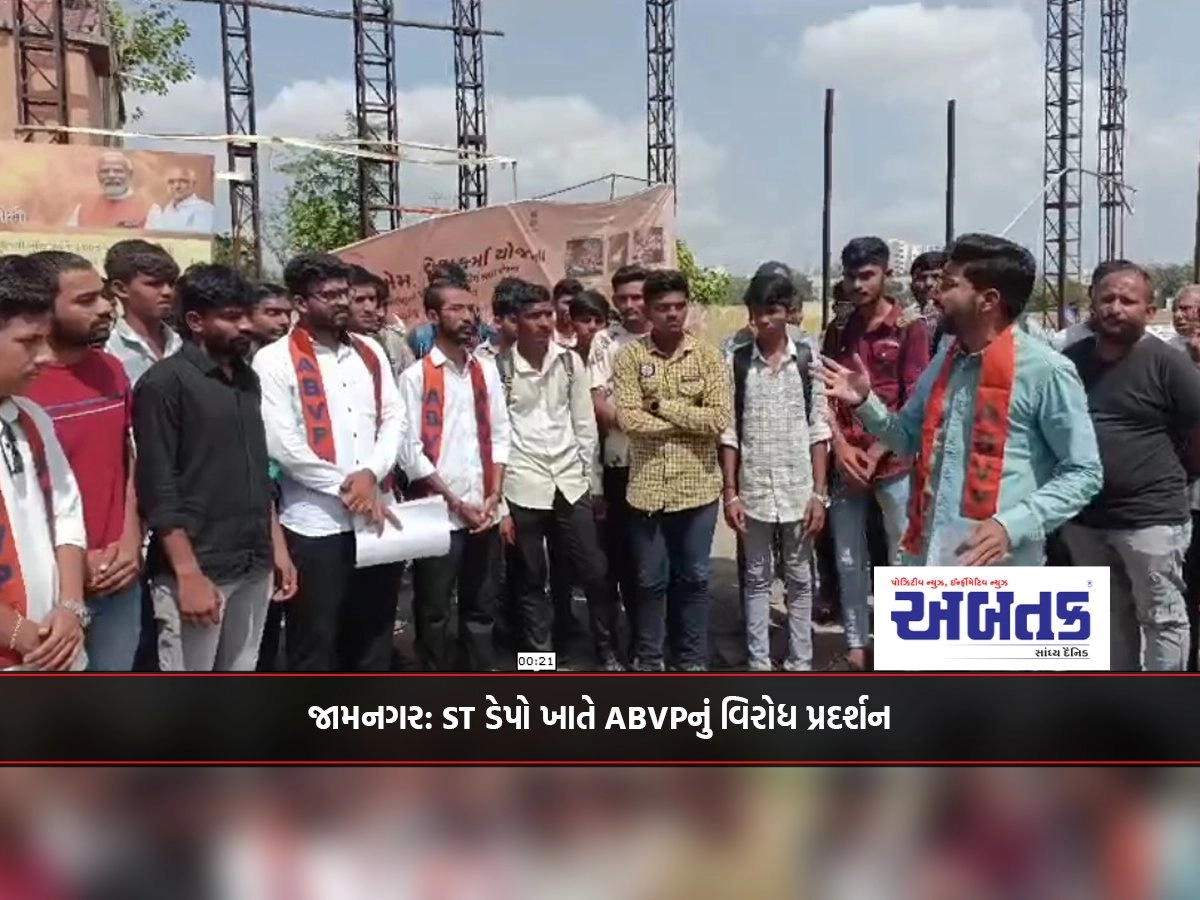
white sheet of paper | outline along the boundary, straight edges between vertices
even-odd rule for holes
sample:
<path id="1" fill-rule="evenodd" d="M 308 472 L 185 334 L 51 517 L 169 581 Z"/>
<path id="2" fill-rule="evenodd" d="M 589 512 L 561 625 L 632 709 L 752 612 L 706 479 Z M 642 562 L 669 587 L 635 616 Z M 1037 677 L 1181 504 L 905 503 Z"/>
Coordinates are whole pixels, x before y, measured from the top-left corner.
<path id="1" fill-rule="evenodd" d="M 391 505 L 391 509 L 402 526 L 399 530 L 390 522 L 385 522 L 382 535 L 377 528 L 365 522 L 359 522 L 356 531 L 356 567 L 363 568 L 409 560 L 442 556 L 449 552 L 451 529 L 447 507 L 442 497 L 432 497 Z"/>

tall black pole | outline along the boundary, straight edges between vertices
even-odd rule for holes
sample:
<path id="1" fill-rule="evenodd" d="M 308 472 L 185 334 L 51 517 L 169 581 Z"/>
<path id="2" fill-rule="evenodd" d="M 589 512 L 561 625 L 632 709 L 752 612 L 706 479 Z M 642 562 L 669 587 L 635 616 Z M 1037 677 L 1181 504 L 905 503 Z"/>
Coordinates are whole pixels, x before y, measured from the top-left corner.
<path id="1" fill-rule="evenodd" d="M 828 325 L 830 317 L 831 245 L 831 211 L 833 180 L 833 138 L 834 116 L 834 89 L 827 89 L 825 93 L 824 116 L 824 164 L 823 187 L 822 232 L 822 333 Z"/>
<path id="2" fill-rule="evenodd" d="M 951 99 L 947 101 L 946 124 L 946 176 L 945 199 L 945 243 L 948 248 L 955 238 L 955 197 L 956 175 L 956 99 Z"/>
<path id="3" fill-rule="evenodd" d="M 1197 175 L 1197 207 L 1194 240 L 1194 248 L 1192 278 L 1192 283 L 1200 283 L 1200 164 L 1198 164 Z"/>

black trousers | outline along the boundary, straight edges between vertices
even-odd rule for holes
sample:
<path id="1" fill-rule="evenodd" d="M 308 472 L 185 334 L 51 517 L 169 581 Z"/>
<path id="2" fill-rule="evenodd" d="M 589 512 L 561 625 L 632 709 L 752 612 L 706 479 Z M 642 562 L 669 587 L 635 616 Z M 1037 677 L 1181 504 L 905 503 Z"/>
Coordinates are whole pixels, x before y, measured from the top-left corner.
<path id="1" fill-rule="evenodd" d="M 141 576 L 142 595 L 141 600 L 141 622 L 138 646 L 135 655 L 133 670 L 137 672 L 154 672 L 160 669 L 158 658 L 157 625 L 154 615 L 153 605 L 148 576 L 144 570 Z"/>
<path id="2" fill-rule="evenodd" d="M 636 641 L 638 584 L 637 563 L 632 536 L 632 511 L 627 501 L 628 468 L 608 467 L 603 472 L 603 488 L 607 511 L 602 526 L 604 548 L 607 559 L 609 589 L 614 610 L 623 608 L 628 622 L 631 650 Z"/>
<path id="3" fill-rule="evenodd" d="M 551 598 L 547 596 L 547 574 L 546 545 L 554 541 L 565 551 L 571 569 L 581 583 L 587 598 L 589 617 L 597 657 L 602 660 L 616 655 L 617 609 L 607 582 L 605 560 L 600 548 L 592 503 L 586 495 L 572 503 L 556 490 L 552 509 L 546 510 L 526 508 L 510 503 L 509 507 L 516 531 L 516 551 L 511 557 L 514 563 L 520 623 L 518 650 L 529 652 L 548 652 L 553 649 L 552 632 L 555 611 Z"/>
<path id="4" fill-rule="evenodd" d="M 1191 542 L 1185 560 L 1184 573 L 1187 593 L 1186 600 L 1190 629 L 1190 647 L 1187 666 L 1187 671 L 1195 673 L 1198 669 L 1198 641 L 1200 637 L 1200 535 L 1200 512 L 1193 511 L 1191 515 L 1192 519 L 1192 533 Z"/>
<path id="5" fill-rule="evenodd" d="M 275 672 L 285 669 L 286 665 L 281 657 L 282 641 L 284 626 L 284 617 L 287 604 L 273 602 L 268 606 L 256 669 L 260 672 Z"/>
<path id="6" fill-rule="evenodd" d="M 307 537 L 285 530 L 285 539 L 298 573 L 299 589 L 287 605 L 285 620 L 285 650 L 288 670 L 294 672 L 386 672 L 391 670 L 393 637 L 398 603 L 401 566 L 397 564 L 358 569 L 355 565 L 356 554 L 354 533 L 349 532 L 323 537 Z"/>
<path id="7" fill-rule="evenodd" d="M 480 534 L 470 534 L 465 529 L 452 532 L 449 552 L 441 557 L 416 560 L 413 564 L 415 647 L 421 665 L 429 671 L 491 671 L 494 667 L 492 639 L 501 563 L 501 543 L 498 526 Z M 458 605 L 458 639 L 457 654 L 450 644 L 448 637 L 452 598 L 456 594 Z"/>

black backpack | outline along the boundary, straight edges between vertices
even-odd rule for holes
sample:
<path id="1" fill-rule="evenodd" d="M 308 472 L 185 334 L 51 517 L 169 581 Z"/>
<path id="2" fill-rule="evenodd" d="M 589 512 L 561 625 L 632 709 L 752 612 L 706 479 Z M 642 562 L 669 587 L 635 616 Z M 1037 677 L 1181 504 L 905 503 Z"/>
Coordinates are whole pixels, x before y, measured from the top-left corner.
<path id="1" fill-rule="evenodd" d="M 751 365 L 754 343 L 752 342 L 739 347 L 734 351 L 732 363 L 734 382 L 734 415 L 739 445 L 742 440 L 742 430 L 745 401 L 745 391 L 747 376 Z M 806 341 L 795 341 L 796 352 L 795 363 L 800 375 L 803 387 L 806 414 L 810 424 L 813 418 L 812 397 L 812 375 L 810 369 L 812 362 L 812 349 Z"/>

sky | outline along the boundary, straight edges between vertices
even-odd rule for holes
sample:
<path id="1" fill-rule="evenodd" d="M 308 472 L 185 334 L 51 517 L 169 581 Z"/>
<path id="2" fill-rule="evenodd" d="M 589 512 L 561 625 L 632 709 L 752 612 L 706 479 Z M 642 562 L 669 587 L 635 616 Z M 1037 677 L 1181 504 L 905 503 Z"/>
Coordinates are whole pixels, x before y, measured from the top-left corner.
<path id="1" fill-rule="evenodd" d="M 957 231 L 1001 231 L 1042 189 L 1044 6 L 1036 0 L 868 3 L 851 0 L 681 0 L 677 5 L 678 230 L 703 264 L 746 273 L 767 258 L 808 268 L 820 265 L 823 90 L 836 89 L 833 227 L 834 254 L 851 237 L 868 233 L 922 244 L 939 242 L 944 230 L 945 102 L 958 100 Z M 509 171 L 491 174 L 491 202 L 533 197 L 612 172 L 645 176 L 646 68 L 642 0 L 484 0 L 484 26 L 506 32 L 484 44 L 489 151 L 519 160 L 516 195 Z M 1200 132 L 1200 60 L 1191 37 L 1200 31 L 1200 4 L 1171 0 L 1130 0 L 1127 183 L 1136 189 L 1125 238 L 1125 255 L 1146 263 L 1191 259 Z M 351 24 L 254 10 L 252 22 L 259 132 L 268 136 L 307 137 L 338 131 L 354 100 Z M 399 30 L 397 40 L 400 138 L 449 145 L 455 143 L 452 39 L 449 33 Z M 146 115 L 130 128 L 149 133 L 224 132 L 218 13 L 211 5 L 179 4 L 193 32 L 188 48 L 197 63 L 197 77 L 163 97 L 136 98 Z M 1087 0 L 1084 168 L 1096 167 L 1100 28 L 1098 0 Z M 454 171 L 405 165 L 401 172 L 402 203 L 453 206 Z M 398 17 L 448 22 L 449 0 L 397 0 Z M 1095 183 L 1085 180 L 1083 260 L 1089 268 L 1097 258 Z M 1008 234 L 1040 254 L 1041 208 L 1036 203 Z M 262 159 L 267 194 L 279 192 L 278 154 Z M 608 186 L 568 194 L 564 199 L 605 199 Z M 349 0 L 321 0 L 315 7 L 349 9 Z"/>

